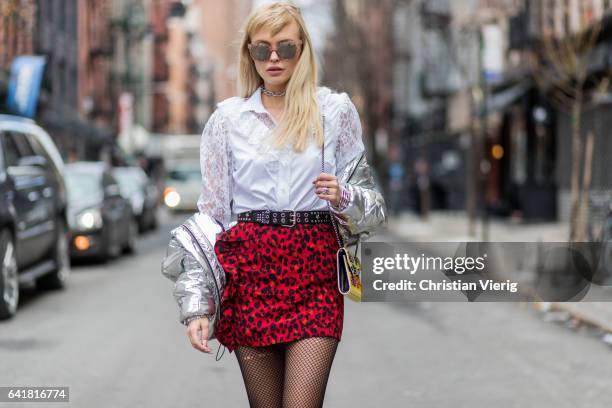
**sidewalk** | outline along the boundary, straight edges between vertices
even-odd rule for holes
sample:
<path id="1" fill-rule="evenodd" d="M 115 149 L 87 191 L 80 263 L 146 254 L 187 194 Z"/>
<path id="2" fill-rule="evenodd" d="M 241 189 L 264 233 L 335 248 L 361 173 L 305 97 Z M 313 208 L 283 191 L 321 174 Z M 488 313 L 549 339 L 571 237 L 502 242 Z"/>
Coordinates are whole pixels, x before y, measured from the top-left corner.
<path id="1" fill-rule="evenodd" d="M 468 218 L 464 212 L 432 212 L 426 222 L 412 213 L 405 213 L 389 222 L 389 230 L 395 234 L 409 240 L 427 242 L 457 242 L 478 241 L 482 240 L 482 233 L 481 222 L 478 218 L 475 223 L 475 236 L 470 236 L 468 232 Z M 501 242 L 535 242 L 539 241 L 550 242 L 565 242 L 569 234 L 569 225 L 565 223 L 543 223 L 523 224 L 511 221 L 505 221 L 491 218 L 489 222 L 488 241 Z"/>
<path id="2" fill-rule="evenodd" d="M 426 222 L 412 213 L 404 213 L 397 217 L 392 218 L 389 222 L 389 232 L 401 239 L 413 242 L 461 242 L 482 241 L 481 221 L 476 219 L 474 236 L 469 234 L 468 218 L 464 212 L 431 212 Z M 488 241 L 497 242 L 566 242 L 569 235 L 569 224 L 560 222 L 538 223 L 524 224 L 510 220 L 489 219 Z M 561 312 L 567 316 L 567 320 L 572 319 L 574 323 L 585 324 L 596 328 L 606 333 L 612 333 L 612 302 L 584 302 L 535 302 L 535 307 L 539 310 L 546 312 L 553 311 Z M 521 281 L 533 281 L 534 273 L 526 277 L 521 275 Z M 599 287 L 599 291 L 609 289 Z"/>

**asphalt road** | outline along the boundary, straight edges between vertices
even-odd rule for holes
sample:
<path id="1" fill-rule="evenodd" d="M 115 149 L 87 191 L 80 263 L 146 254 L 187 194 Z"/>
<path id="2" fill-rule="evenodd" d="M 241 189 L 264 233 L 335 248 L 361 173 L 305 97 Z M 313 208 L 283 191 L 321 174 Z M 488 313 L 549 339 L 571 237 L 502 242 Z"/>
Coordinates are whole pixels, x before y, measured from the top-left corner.
<path id="1" fill-rule="evenodd" d="M 539 407 L 612 407 L 612 349 L 586 333 L 576 333 L 562 326 L 547 322 L 527 304 L 499 303 L 354 303 L 347 300 L 343 337 L 332 368 L 325 403 L 325 407 Z M 179 224 L 186 216 L 165 218 L 160 230 L 141 238 L 137 254 L 103 264 L 82 265 L 73 268 L 69 287 L 63 292 L 41 292 L 25 289 L 18 314 L 12 321 L 0 323 L 0 386 L 70 386 L 70 403 L 51 405 L 77 407 L 248 407 L 248 402 L 236 358 L 227 351 L 221 361 L 192 349 L 178 320 L 178 309 L 171 295 L 172 284 L 160 274 L 160 264 L 171 227 Z M 44 403 L 18 403 L 15 407 L 48 406 Z M 0 407 L 12 405 L 0 402 Z"/>

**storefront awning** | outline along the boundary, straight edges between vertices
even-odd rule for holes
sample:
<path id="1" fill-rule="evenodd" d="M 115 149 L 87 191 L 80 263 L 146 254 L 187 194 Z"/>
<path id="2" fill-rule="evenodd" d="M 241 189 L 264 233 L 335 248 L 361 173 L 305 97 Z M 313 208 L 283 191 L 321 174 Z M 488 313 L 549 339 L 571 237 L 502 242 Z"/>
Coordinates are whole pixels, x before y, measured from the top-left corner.
<path id="1" fill-rule="evenodd" d="M 487 114 L 505 110 L 508 107 L 513 104 L 527 92 L 528 92 L 531 87 L 529 83 L 523 82 L 499 92 L 489 95 L 486 102 L 486 110 Z"/>

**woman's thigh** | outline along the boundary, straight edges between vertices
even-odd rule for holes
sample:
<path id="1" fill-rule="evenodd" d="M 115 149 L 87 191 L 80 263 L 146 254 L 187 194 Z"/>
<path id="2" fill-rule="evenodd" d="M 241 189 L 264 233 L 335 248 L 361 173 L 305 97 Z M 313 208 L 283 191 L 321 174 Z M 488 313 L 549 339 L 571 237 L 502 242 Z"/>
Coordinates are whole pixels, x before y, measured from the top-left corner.
<path id="1" fill-rule="evenodd" d="M 284 385 L 283 394 L 283 408 L 318 408 L 322 407 L 329 376 L 339 341 L 332 337 L 310 337 L 292 342 L 286 344 Z"/>
<path id="2" fill-rule="evenodd" d="M 282 407 L 285 350 L 282 344 L 260 347 L 242 346 L 238 346 L 235 351 L 236 356 L 241 370 L 249 402 L 251 408 L 269 408 Z"/>

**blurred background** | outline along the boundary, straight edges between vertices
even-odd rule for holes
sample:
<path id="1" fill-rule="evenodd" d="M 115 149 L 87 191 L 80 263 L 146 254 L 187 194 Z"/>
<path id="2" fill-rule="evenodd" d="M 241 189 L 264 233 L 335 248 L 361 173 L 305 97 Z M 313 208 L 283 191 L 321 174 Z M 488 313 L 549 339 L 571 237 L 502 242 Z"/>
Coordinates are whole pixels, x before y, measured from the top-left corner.
<path id="1" fill-rule="evenodd" d="M 246 395 L 228 391 L 242 385 L 233 355 L 217 363 L 192 351 L 179 324 L 170 283 L 163 280 L 159 268 L 171 230 L 195 211 L 201 182 L 198 158 L 200 133 L 218 101 L 235 95 L 239 30 L 252 8 L 269 1 L 226 0 L 0 0 L 0 246 L 0 319 L 1 385 L 71 385 L 78 406 L 165 406 L 195 401 L 202 379 L 224 393 L 229 402 L 219 406 L 246 406 Z M 316 48 L 320 84 L 348 93 L 360 112 L 367 154 L 390 211 L 389 228 L 374 239 L 386 241 L 589 241 L 598 243 L 599 290 L 608 290 L 612 279 L 612 0 L 298 0 Z M 347 304 L 346 337 L 329 384 L 329 406 L 485 406 L 502 401 L 502 406 L 609 406 L 609 367 L 612 332 L 612 308 L 607 303 L 451 304 Z M 467 370 L 486 387 L 475 396 L 462 373 Z M 359 371 L 358 389 L 350 392 L 347 375 Z M 538 271 L 525 271 L 526 283 L 537 281 Z"/>

